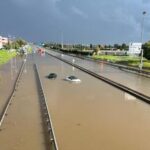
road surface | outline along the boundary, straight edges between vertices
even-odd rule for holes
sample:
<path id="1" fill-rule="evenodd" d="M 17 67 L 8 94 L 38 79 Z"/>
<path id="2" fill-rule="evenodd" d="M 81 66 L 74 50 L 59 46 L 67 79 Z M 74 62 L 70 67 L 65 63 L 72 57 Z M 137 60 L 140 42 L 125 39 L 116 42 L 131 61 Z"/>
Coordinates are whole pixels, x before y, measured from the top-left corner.
<path id="1" fill-rule="evenodd" d="M 52 51 L 48 51 L 56 56 L 61 57 L 64 59 L 68 60 L 91 71 L 93 71 L 93 72 L 108 78 L 116 82 L 126 86 L 132 89 L 142 93 L 148 96 L 150 96 L 150 78 L 142 76 L 136 74 L 121 70 L 117 68 L 110 65 L 108 65 L 104 63 L 85 60 L 78 58 L 76 58 L 72 56 L 64 55 L 64 54 L 62 55 L 59 53 Z"/>

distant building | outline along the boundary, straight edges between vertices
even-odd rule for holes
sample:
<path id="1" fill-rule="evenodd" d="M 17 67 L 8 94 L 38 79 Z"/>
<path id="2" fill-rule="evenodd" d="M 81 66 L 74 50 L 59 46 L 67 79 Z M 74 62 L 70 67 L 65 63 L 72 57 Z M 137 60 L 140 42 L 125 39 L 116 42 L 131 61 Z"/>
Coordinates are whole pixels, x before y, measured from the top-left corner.
<path id="1" fill-rule="evenodd" d="M 108 55 L 113 55 L 122 56 L 126 55 L 127 51 L 123 50 L 118 50 L 120 49 L 116 50 L 101 50 L 100 49 L 99 54 Z"/>
<path id="2" fill-rule="evenodd" d="M 139 55 L 141 53 L 142 43 L 129 43 L 129 49 L 128 54 L 131 55 Z"/>
<path id="3" fill-rule="evenodd" d="M 8 44 L 9 40 L 8 38 L 0 36 L 0 49 L 3 48 L 4 45 Z"/>
<path id="4" fill-rule="evenodd" d="M 0 49 L 4 48 L 3 47 L 2 43 L 0 41 Z"/>

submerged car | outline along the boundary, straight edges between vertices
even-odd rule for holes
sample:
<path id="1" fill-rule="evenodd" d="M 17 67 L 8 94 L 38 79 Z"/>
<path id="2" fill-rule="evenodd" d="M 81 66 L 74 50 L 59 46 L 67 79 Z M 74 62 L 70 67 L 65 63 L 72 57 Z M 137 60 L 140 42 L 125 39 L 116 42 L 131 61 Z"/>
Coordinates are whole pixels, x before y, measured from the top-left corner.
<path id="1" fill-rule="evenodd" d="M 51 73 L 46 77 L 49 79 L 56 79 L 57 78 L 57 74 L 55 73 Z"/>
<path id="2" fill-rule="evenodd" d="M 81 82 L 81 80 L 75 76 L 68 76 L 68 78 L 67 76 L 65 80 L 73 82 Z"/>

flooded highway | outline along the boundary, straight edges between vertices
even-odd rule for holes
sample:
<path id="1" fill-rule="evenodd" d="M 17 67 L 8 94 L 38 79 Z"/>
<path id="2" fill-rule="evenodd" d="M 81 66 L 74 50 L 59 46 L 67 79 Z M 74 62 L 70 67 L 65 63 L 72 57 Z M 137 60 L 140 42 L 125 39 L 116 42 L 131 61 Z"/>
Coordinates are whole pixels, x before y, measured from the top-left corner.
<path id="1" fill-rule="evenodd" d="M 132 73 L 118 69 L 118 68 L 108 65 L 104 63 L 98 62 L 94 62 L 83 59 L 73 57 L 66 55 L 62 55 L 53 51 L 48 51 L 51 53 L 57 56 L 75 63 L 75 64 L 79 65 L 96 73 L 112 80 L 118 83 L 120 83 L 128 87 L 144 94 L 150 96 L 150 78 L 149 78 Z"/>
<path id="2" fill-rule="evenodd" d="M 5 118 L 0 131 L 0 149 L 3 150 L 46 150 L 46 142 L 44 136 L 42 124 L 43 124 L 42 121 L 39 103 L 39 99 L 37 91 L 37 86 L 35 78 L 33 66 L 32 57 L 29 57 L 29 58 L 23 72 L 22 78 L 14 98 L 13 97 L 12 103 L 8 110 L 7 114 L 8 114 Z"/>
<path id="3" fill-rule="evenodd" d="M 150 106 L 138 99 L 91 76 L 59 60 L 48 55 L 42 56 L 35 54 L 29 56 L 15 96 L 5 118 L 4 122 L 0 131 L 0 149 L 5 150 L 48 150 L 45 138 L 42 121 L 37 86 L 33 64 L 36 63 L 39 69 L 41 80 L 43 84 L 43 89 L 45 93 L 50 113 L 59 150 L 146 150 L 150 149 L 150 145 L 149 141 L 150 135 Z M 81 83 L 77 84 L 68 82 L 69 81 L 63 80 L 69 75 L 74 75 L 81 79 Z M 49 73 L 56 73 L 58 77 L 54 80 L 51 80 L 46 77 Z"/>
<path id="4" fill-rule="evenodd" d="M 134 150 L 145 150 L 150 149 L 149 139 L 150 137 L 150 116 L 149 118 L 150 111 L 150 107 L 145 103 L 128 94 L 117 89 L 85 73 L 58 60 L 46 55 L 45 57 L 41 57 L 35 58 L 38 64 L 40 69 L 40 73 L 48 102 L 49 109 L 51 114 L 56 136 L 57 142 L 60 150 L 75 150 L 80 149 L 85 150 L 89 150 L 93 149 L 98 150 L 102 149 L 107 150 L 125 150 L 129 149 Z M 64 80 L 64 78 L 69 75 L 75 75 L 83 81 L 79 84 L 73 84 Z M 51 72 L 57 73 L 58 77 L 56 80 L 48 80 L 45 76 Z"/>
<path id="5" fill-rule="evenodd" d="M 0 66 L 0 114 L 2 111 L 2 109 L 5 104 L 7 99 L 8 99 L 9 95 L 10 91 L 11 92 L 13 85 L 15 81 L 20 68 L 22 63 L 22 58 L 18 57 L 15 58 L 11 60 L 6 64 L 2 66 Z"/>

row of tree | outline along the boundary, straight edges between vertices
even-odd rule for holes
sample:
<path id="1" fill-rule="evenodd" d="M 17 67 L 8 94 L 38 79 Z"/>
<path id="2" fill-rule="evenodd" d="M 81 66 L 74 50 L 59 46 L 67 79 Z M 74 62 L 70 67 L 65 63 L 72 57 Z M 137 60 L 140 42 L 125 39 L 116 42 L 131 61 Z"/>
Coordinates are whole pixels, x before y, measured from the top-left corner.
<path id="1" fill-rule="evenodd" d="M 107 50 L 111 49 L 110 50 L 114 49 L 127 50 L 128 50 L 129 46 L 127 44 L 123 43 L 123 44 L 106 45 L 99 45 L 101 44 L 95 45 L 92 44 L 88 45 L 79 44 L 65 45 L 64 43 L 63 48 L 73 49 L 88 50 L 94 50 L 98 47 L 100 47 L 98 48 L 102 50 L 109 49 Z M 63 47 L 62 46 L 60 43 L 59 43 L 46 43 L 45 42 L 44 47 L 50 47 L 58 49 Z"/>
<path id="2" fill-rule="evenodd" d="M 129 46 L 127 44 L 124 43 L 122 44 L 107 45 L 98 45 L 94 46 L 96 45 L 93 46 L 91 43 L 90 45 L 90 49 L 96 49 L 94 48 L 98 47 L 103 50 L 104 49 L 105 50 L 106 49 L 110 50 L 108 49 L 114 49 L 127 50 L 129 49 Z"/>
<path id="3" fill-rule="evenodd" d="M 72 49 L 87 50 L 92 50 L 96 53 L 94 54 L 99 54 L 97 53 L 101 50 L 106 50 L 104 49 L 110 50 L 114 49 L 127 50 L 129 49 L 129 46 L 127 44 L 123 43 L 124 44 L 114 44 L 113 46 L 111 45 L 92 45 L 94 44 L 86 45 L 79 44 L 73 45 L 65 45 L 63 46 L 65 50 L 66 49 Z M 146 42 L 145 45 L 144 43 L 142 47 L 144 51 L 144 57 L 150 60 L 150 41 Z M 45 46 L 43 47 L 48 47 L 56 49 L 61 49 L 62 47 L 62 45 L 58 43 L 47 43 L 43 45 Z"/>
<path id="4" fill-rule="evenodd" d="M 144 43 L 142 47 L 144 51 L 144 57 L 148 59 L 149 61 L 150 59 L 150 41 L 146 42 L 145 45 Z"/>
<path id="5" fill-rule="evenodd" d="M 8 50 L 11 49 L 18 49 L 23 46 L 27 44 L 27 42 L 25 40 L 21 39 L 17 39 L 14 41 L 9 42 L 11 41 L 9 41 L 5 46 L 4 44 L 4 48 Z"/>

